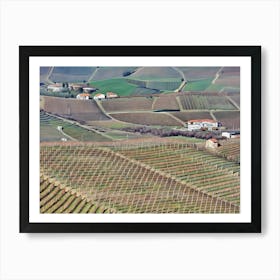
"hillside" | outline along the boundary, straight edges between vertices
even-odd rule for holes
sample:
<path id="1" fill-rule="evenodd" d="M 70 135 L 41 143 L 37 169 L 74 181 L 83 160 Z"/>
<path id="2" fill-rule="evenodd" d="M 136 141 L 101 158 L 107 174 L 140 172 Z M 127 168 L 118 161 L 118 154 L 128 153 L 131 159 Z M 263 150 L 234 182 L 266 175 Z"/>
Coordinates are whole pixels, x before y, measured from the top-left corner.
<path id="1" fill-rule="evenodd" d="M 96 67 L 54 67 L 54 68 L 51 75 L 50 76 L 50 80 L 54 82 L 79 82 L 88 81 Z"/>
<path id="2" fill-rule="evenodd" d="M 145 80 L 149 80 L 167 78 L 181 78 L 181 76 L 174 68 L 170 67 L 140 67 L 129 77 L 133 78 Z"/>
<path id="3" fill-rule="evenodd" d="M 71 186 L 72 194 L 79 194 L 95 205 L 103 205 L 120 213 L 239 213 L 239 165 L 216 156 L 201 152 L 182 144 L 156 144 L 148 143 L 144 146 L 140 145 L 135 144 L 127 145 L 102 147 L 93 145 L 71 144 L 59 145 L 41 145 L 41 171 L 46 177 L 54 179 L 65 186 Z M 59 198 L 65 194 L 63 190 L 59 189 L 53 190 L 53 184 L 49 190 L 52 194 L 44 200 L 64 204 Z M 67 204 L 60 210 L 67 209 L 75 201 L 75 197 L 69 199 Z M 49 183 L 44 184 L 45 178 L 41 183 L 41 195 Z M 82 202 L 80 196 L 69 212 L 74 211 L 77 204 Z M 41 196 L 46 197 L 48 190 Z M 41 200 L 41 206 L 46 204 Z"/>

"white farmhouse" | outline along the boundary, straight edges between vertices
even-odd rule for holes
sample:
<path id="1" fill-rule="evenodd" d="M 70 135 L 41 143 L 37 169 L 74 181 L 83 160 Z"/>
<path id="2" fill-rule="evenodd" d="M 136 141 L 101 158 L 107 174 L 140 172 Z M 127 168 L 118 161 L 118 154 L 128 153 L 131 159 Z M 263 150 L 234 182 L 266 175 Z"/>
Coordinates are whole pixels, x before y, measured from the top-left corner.
<path id="1" fill-rule="evenodd" d="M 193 120 L 189 120 L 187 123 L 188 131 L 203 130 L 213 130 L 218 128 L 219 124 L 217 121 L 210 119 L 197 119 Z"/>
<path id="2" fill-rule="evenodd" d="M 94 96 L 94 100 L 101 100 L 105 99 L 105 95 L 101 93 L 99 93 Z"/>

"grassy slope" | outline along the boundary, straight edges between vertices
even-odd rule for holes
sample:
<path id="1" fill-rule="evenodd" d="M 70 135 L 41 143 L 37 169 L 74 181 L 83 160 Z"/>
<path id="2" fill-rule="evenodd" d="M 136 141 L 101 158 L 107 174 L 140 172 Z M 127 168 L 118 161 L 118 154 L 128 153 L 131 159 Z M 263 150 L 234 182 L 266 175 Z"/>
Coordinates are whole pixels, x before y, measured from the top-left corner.
<path id="1" fill-rule="evenodd" d="M 184 88 L 184 91 L 203 91 L 207 89 L 210 85 L 212 81 L 212 79 L 205 79 L 201 80 L 193 81 L 188 82 Z"/>
<path id="2" fill-rule="evenodd" d="M 83 141 L 109 141 L 111 140 L 99 134 L 91 131 L 89 131 L 79 126 L 65 122 L 57 118 L 51 117 L 49 117 L 47 121 L 41 118 L 40 125 L 40 135 L 41 141 L 60 141 L 61 138 L 67 138 L 58 131 L 56 127 L 61 126 L 63 127 L 63 132 L 64 132 L 68 135 L 78 140 Z"/>
<path id="3" fill-rule="evenodd" d="M 103 93 L 105 94 L 106 92 L 111 91 L 116 93 L 121 96 L 128 96 L 134 93 L 137 86 L 132 84 L 126 83 L 128 82 L 124 79 L 120 78 L 113 78 L 115 79 L 110 79 L 98 81 L 91 82 L 90 84 L 98 88 L 99 89 L 98 92 Z"/>

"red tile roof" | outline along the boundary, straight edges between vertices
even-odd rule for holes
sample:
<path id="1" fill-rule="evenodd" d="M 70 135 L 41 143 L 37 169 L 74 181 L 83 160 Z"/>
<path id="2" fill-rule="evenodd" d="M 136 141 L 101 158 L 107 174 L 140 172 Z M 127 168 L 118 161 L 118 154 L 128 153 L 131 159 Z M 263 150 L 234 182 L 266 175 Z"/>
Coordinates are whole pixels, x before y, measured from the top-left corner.
<path id="1" fill-rule="evenodd" d="M 195 119 L 193 120 L 188 120 L 188 124 L 190 122 L 207 122 L 212 123 L 216 123 L 218 122 L 212 119 Z"/>
<path id="2" fill-rule="evenodd" d="M 218 143 L 218 140 L 214 138 L 210 138 L 212 139 L 208 139 L 214 143 Z"/>

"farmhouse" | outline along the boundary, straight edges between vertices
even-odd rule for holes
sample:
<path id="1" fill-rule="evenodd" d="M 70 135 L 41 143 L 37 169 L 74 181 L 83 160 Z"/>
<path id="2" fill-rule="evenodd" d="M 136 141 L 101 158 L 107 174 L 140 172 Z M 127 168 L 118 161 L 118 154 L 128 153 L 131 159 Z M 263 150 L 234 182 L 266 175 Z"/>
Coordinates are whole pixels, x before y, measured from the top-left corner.
<path id="1" fill-rule="evenodd" d="M 78 94 L 76 97 L 77 99 L 82 100 L 89 100 L 90 98 L 90 94 L 86 93 L 80 93 L 82 94 Z"/>
<path id="2" fill-rule="evenodd" d="M 106 98 L 116 98 L 119 96 L 115 93 L 111 92 L 107 92 L 106 94 Z"/>
<path id="3" fill-rule="evenodd" d="M 97 93 L 94 97 L 94 100 L 101 100 L 105 99 L 105 95 L 101 93 Z"/>
<path id="4" fill-rule="evenodd" d="M 228 139 L 233 138 L 240 138 L 240 131 L 224 131 L 226 132 L 222 132 L 222 136 L 228 138 Z"/>
<path id="5" fill-rule="evenodd" d="M 214 130 L 218 128 L 219 124 L 217 121 L 210 119 L 196 119 L 194 120 L 190 120 L 187 122 L 187 126 L 189 131 L 200 130 Z"/>
<path id="6" fill-rule="evenodd" d="M 205 148 L 208 148 L 213 149 L 218 148 L 219 144 L 218 140 L 214 138 L 210 138 L 212 139 L 208 139 L 205 144 Z"/>
<path id="7" fill-rule="evenodd" d="M 60 83 L 55 83 L 57 84 L 51 84 L 47 86 L 47 90 L 51 92 L 58 92 L 67 91 L 67 88 L 63 87 L 64 86 Z"/>

